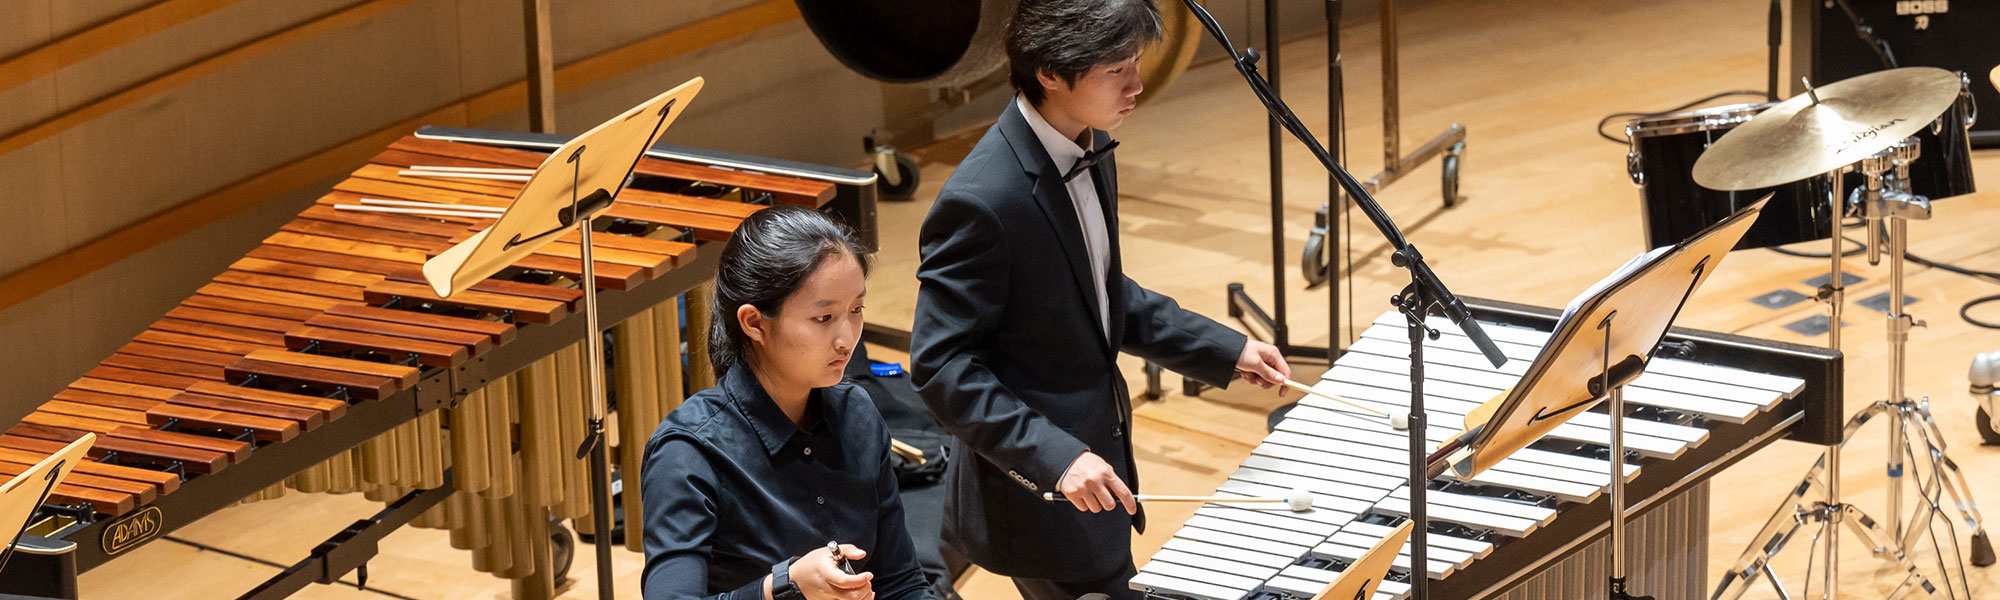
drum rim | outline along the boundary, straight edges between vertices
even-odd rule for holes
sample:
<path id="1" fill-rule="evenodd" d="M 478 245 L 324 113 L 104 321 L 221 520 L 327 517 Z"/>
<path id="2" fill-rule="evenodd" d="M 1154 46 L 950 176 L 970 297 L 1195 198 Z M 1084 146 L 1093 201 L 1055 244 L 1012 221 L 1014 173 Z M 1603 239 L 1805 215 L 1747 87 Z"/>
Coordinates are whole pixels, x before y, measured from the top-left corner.
<path id="1" fill-rule="evenodd" d="M 1655 137 L 1730 128 L 1749 120 L 1775 103 L 1763 102 L 1759 103 L 1741 103 L 1702 108 L 1633 119 L 1627 122 L 1626 130 L 1629 138 Z"/>

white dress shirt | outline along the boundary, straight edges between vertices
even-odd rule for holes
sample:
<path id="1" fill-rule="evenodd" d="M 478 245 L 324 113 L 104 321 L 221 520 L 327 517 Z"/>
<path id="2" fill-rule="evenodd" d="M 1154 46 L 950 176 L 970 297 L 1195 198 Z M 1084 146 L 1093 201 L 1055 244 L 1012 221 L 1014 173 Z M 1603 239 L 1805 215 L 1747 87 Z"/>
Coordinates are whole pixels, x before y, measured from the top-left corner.
<path id="1" fill-rule="evenodd" d="M 1103 331 L 1109 336 L 1108 309 L 1108 297 L 1106 291 L 1109 244 L 1105 215 L 1090 170 L 1085 170 L 1065 185 L 1078 215 L 1094 284 Z M 1053 128 L 1024 97 L 1017 95 L 1015 99 L 1018 107 L 1056 167 L 1057 173 L 1066 173 L 1086 154 L 1086 149 Z M 1087 127 L 1085 134 L 1091 133 Z"/>

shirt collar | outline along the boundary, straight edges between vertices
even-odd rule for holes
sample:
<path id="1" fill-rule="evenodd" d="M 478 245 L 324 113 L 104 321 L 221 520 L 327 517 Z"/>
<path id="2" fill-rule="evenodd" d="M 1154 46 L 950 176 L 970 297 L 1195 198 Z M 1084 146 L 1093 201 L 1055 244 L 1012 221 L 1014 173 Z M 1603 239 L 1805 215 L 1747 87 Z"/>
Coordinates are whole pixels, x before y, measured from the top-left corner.
<path id="1" fill-rule="evenodd" d="M 1027 123 L 1055 164 L 1058 172 L 1067 172 L 1087 151 L 1075 141 L 1064 136 L 1050 125 L 1034 106 L 1026 100 L 1024 96 L 1016 95 L 1015 100 Z"/>
<path id="2" fill-rule="evenodd" d="M 797 435 L 804 431 L 790 419 L 764 389 L 747 365 L 740 363 L 727 370 L 721 385 L 741 414 L 746 418 L 769 455 L 776 455 Z M 816 428 L 823 425 L 830 416 L 820 389 L 809 391 L 807 406 L 807 422 Z"/>

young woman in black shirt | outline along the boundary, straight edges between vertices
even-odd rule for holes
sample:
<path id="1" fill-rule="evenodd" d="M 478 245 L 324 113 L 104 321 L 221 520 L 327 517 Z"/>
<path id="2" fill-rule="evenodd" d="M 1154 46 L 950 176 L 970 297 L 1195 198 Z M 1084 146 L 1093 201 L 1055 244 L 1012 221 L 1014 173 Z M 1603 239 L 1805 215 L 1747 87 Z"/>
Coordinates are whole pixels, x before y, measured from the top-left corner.
<path id="1" fill-rule="evenodd" d="M 931 595 L 915 557 L 891 465 L 889 432 L 866 392 L 843 380 L 843 370 L 859 341 L 869 257 L 844 228 L 815 210 L 780 206 L 758 212 L 741 223 L 719 260 L 711 336 L 712 360 L 721 375 L 716 387 L 695 394 L 668 415 L 648 443 L 642 481 L 645 559 L 642 586 L 646 600 L 872 600 L 928 600 Z"/>

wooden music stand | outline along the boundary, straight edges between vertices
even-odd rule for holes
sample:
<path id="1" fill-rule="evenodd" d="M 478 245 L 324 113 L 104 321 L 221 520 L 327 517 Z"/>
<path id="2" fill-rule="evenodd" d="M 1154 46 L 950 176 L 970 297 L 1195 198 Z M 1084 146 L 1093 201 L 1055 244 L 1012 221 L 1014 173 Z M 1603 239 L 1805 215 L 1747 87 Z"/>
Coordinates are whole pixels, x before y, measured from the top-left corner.
<path id="1" fill-rule="evenodd" d="M 1370 600 L 1393 565 L 1394 560 L 1408 540 L 1416 522 L 1412 520 L 1405 520 L 1400 526 L 1364 553 L 1321 592 L 1311 600 Z M 1427 565 L 1419 566 L 1412 564 L 1412 577 L 1427 577 Z"/>
<path id="2" fill-rule="evenodd" d="M 704 85 L 699 76 L 630 109 L 561 145 L 536 169 L 515 199 L 493 225 L 426 262 L 421 270 L 440 298 L 461 292 L 574 229 L 580 234 L 581 287 L 587 327 L 584 390 L 589 407 L 589 431 L 576 457 L 590 459 L 593 529 L 600 538 L 594 545 L 596 550 L 599 597 L 613 599 L 613 578 L 610 565 L 609 468 L 602 426 L 607 411 L 603 377 L 603 330 L 599 323 L 592 249 L 592 218 L 608 208 L 627 182 L 646 150 L 654 145 Z"/>
<path id="3" fill-rule="evenodd" d="M 4 570 L 5 566 L 16 550 L 16 545 L 26 531 L 35 510 L 45 502 L 51 493 L 86 457 L 86 452 L 94 443 L 96 435 L 89 433 L 84 435 L 0 486 L 0 526 L 16 530 L 4 550 L 0 550 L 0 570 Z"/>
<path id="4" fill-rule="evenodd" d="M 1688 299 L 1752 225 L 1770 196 L 1766 197 L 1685 241 L 1641 255 L 1573 302 L 1519 383 L 1502 395 L 1474 409 L 1466 418 L 1466 430 L 1428 458 L 1434 475 L 1448 466 L 1460 480 L 1469 480 L 1604 399 L 1610 400 L 1611 446 L 1611 598 L 1622 600 L 1635 597 L 1626 594 L 1623 540 L 1624 508 L 1623 386 L 1638 376 Z"/>

